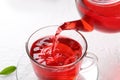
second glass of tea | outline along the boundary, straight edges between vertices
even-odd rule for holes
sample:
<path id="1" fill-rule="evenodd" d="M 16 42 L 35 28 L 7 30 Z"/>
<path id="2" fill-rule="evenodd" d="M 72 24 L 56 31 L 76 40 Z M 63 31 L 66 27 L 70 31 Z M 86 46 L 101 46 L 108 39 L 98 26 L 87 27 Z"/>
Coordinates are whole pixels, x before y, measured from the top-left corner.
<path id="1" fill-rule="evenodd" d="M 65 30 L 63 31 L 58 35 L 57 36 L 55 35 L 58 28 L 58 26 L 54 25 L 53 26 L 49 26 L 41 28 L 34 32 L 29 38 L 26 44 L 26 51 L 29 57 L 33 67 L 34 71 L 36 74 L 39 80 L 78 80 L 78 76 L 80 71 L 84 70 L 85 68 L 89 68 L 94 64 L 96 63 L 97 59 L 95 55 L 89 55 L 89 53 L 87 53 L 87 42 L 85 38 L 80 32 L 73 30 Z M 81 64 L 82 66 L 84 64 L 83 60 L 86 58 L 92 59 L 91 63 L 86 67 L 81 68 Z"/>

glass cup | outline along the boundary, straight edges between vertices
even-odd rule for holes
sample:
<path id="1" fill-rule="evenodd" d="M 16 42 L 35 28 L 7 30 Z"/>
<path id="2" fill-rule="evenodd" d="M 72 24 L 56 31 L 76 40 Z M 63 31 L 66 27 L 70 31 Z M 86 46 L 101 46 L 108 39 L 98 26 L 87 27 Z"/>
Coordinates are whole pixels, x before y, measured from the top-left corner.
<path id="1" fill-rule="evenodd" d="M 69 38 L 76 41 L 81 45 L 81 52 L 77 52 L 77 53 L 81 53 L 81 55 L 79 57 L 77 56 L 78 55 L 74 56 L 79 58 L 74 59 L 76 60 L 68 64 L 62 65 L 57 65 L 59 66 L 53 65 L 45 65 L 45 63 L 41 64 L 35 60 L 31 54 L 31 48 L 34 42 L 38 40 L 42 39 L 47 36 L 47 37 L 52 35 L 53 36 L 54 36 L 58 28 L 58 26 L 56 25 L 51 25 L 53 26 L 49 26 L 41 28 L 34 32 L 29 38 L 26 44 L 26 51 L 29 57 L 33 67 L 34 71 L 36 74 L 39 80 L 78 80 L 79 71 L 81 71 L 85 70 L 89 68 L 96 63 L 97 59 L 97 58 L 94 54 L 92 55 L 88 55 L 91 53 L 87 53 L 87 42 L 85 38 L 81 33 L 74 30 L 65 30 L 60 33 L 58 37 L 59 40 L 59 36 L 64 36 L 64 38 Z M 80 66 L 84 64 L 84 59 L 86 58 L 91 59 L 90 63 L 85 66 L 86 67 L 82 67 Z M 69 50 L 69 47 L 65 47 L 67 48 L 62 48 L 62 50 L 65 49 L 63 52 Z M 71 52 L 70 50 L 70 53 L 66 53 L 69 55 Z M 72 45 L 75 46 L 72 48 L 76 47 L 76 45 Z"/>
<path id="2" fill-rule="evenodd" d="M 111 33 L 118 32 L 120 32 L 120 0 L 75 0 L 77 7 L 78 10 L 81 17 L 82 17 L 82 21 L 83 20 L 90 24 L 92 28 L 93 26 L 94 28 L 94 29 L 99 31 Z"/>

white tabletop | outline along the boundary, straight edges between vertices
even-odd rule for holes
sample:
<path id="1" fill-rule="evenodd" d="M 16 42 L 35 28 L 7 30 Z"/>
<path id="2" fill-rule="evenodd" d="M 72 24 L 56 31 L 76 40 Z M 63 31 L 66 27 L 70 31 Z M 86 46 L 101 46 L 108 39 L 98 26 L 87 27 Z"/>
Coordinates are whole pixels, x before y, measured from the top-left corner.
<path id="1" fill-rule="evenodd" d="M 80 17 L 77 11 L 74 0 L 0 0 L 0 70 L 9 65 L 17 65 L 18 61 L 24 53 L 25 54 L 26 54 L 25 49 L 25 43 L 27 39 L 30 35 L 32 33 L 39 28 L 45 26 L 49 25 L 53 25 L 60 24 L 66 21 L 72 21 L 70 20 L 80 19 Z M 98 62 L 100 73 L 100 75 L 99 80 L 120 80 L 120 75 L 119 77 L 120 71 L 120 33 L 111 34 L 107 34 L 96 31 L 92 31 L 94 32 L 86 33 L 83 32 L 83 33 L 86 38 L 88 42 L 88 51 L 92 52 L 97 55 L 98 59 L 99 59 Z M 16 74 L 14 73 L 8 76 L 0 76 L 0 80 L 16 80 Z"/>

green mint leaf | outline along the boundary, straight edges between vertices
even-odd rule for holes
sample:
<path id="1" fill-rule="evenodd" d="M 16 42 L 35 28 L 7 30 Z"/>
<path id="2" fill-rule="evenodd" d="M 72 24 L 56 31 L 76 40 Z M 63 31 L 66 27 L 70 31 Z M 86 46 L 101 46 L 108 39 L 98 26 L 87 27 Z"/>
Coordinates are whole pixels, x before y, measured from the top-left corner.
<path id="1" fill-rule="evenodd" d="M 15 71 L 16 69 L 16 67 L 14 66 L 9 66 L 5 68 L 1 71 L 0 70 L 0 75 L 8 75 Z"/>

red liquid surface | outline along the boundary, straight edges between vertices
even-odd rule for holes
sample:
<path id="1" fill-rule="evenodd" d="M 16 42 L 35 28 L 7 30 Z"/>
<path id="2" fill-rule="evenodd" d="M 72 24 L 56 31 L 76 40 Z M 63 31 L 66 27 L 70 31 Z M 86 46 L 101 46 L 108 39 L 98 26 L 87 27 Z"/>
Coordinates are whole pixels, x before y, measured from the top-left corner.
<path id="1" fill-rule="evenodd" d="M 35 61 L 41 65 L 48 66 L 61 66 L 69 64 L 74 62 L 79 58 L 81 57 L 82 53 L 82 49 L 80 44 L 76 41 L 72 39 L 65 37 L 61 36 L 63 37 L 58 37 L 56 43 L 55 41 L 54 51 L 51 51 L 54 49 L 52 49 L 54 44 L 55 38 L 55 36 L 47 36 L 45 37 L 44 37 L 34 42 L 31 48 L 30 54 Z M 74 66 L 65 67 L 63 70 L 63 68 L 59 69 L 44 68 L 40 67 L 33 62 L 33 66 L 36 73 L 38 77 L 42 80 L 75 80 L 75 78 L 79 71 L 79 67 L 81 62 L 80 62 L 76 64 L 74 64 Z"/>
<path id="2" fill-rule="evenodd" d="M 93 26 L 94 26 L 95 29 L 100 31 L 107 32 L 120 32 L 120 1 L 116 2 L 117 3 L 107 4 L 98 4 L 90 2 L 88 1 L 90 0 L 79 0 L 77 1 L 76 1 L 79 12 L 82 16 L 82 19 L 86 21 L 89 24 Z"/>

